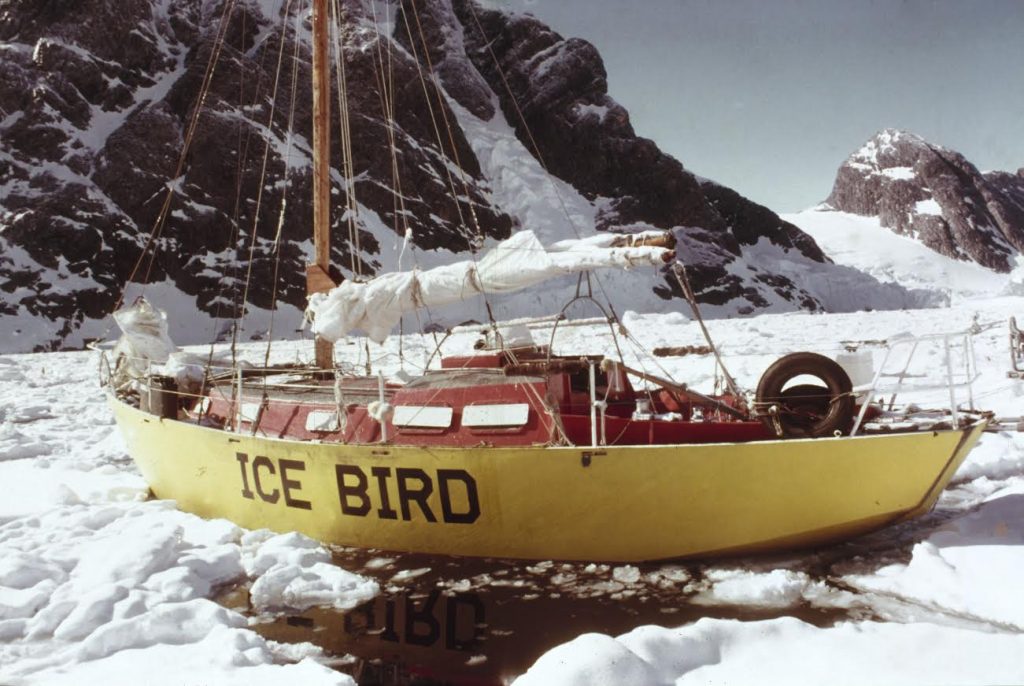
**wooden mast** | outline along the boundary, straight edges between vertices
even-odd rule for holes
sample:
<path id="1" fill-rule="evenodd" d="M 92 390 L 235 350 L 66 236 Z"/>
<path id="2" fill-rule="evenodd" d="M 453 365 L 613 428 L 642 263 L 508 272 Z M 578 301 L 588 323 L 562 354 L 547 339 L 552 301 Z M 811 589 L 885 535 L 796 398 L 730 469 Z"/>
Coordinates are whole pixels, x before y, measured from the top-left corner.
<path id="1" fill-rule="evenodd" d="M 328 0 L 313 0 L 312 27 L 313 57 L 312 67 L 313 89 L 313 225 L 315 261 L 307 271 L 307 293 L 311 294 L 329 289 L 334 285 L 329 276 L 330 271 L 330 68 L 328 30 Z M 315 362 L 317 367 L 323 369 L 333 368 L 333 343 L 317 336 L 315 343 Z"/>

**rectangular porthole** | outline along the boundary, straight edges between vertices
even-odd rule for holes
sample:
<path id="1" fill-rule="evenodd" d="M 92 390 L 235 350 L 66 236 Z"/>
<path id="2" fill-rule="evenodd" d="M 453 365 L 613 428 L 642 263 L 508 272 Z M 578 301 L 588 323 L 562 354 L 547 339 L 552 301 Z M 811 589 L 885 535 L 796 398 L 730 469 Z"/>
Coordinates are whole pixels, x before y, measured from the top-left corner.
<path id="1" fill-rule="evenodd" d="M 310 410 L 306 417 L 305 427 L 307 431 L 314 432 L 335 432 L 339 430 L 339 424 L 337 412 L 330 411 Z"/>
<path id="2" fill-rule="evenodd" d="M 244 422 L 255 422 L 259 414 L 260 408 L 262 403 L 258 402 L 244 402 L 241 404 L 240 419 Z"/>
<path id="3" fill-rule="evenodd" d="M 471 405 L 464 408 L 462 415 L 462 425 L 468 427 L 491 427 L 496 428 L 519 427 L 523 426 L 527 423 L 529 416 L 529 405 L 525 403 L 517 403 L 515 404 L 503 404 Z"/>
<path id="4" fill-rule="evenodd" d="M 397 427 L 443 429 L 451 426 L 453 414 L 452 408 L 439 406 L 395 406 L 391 424 Z"/>

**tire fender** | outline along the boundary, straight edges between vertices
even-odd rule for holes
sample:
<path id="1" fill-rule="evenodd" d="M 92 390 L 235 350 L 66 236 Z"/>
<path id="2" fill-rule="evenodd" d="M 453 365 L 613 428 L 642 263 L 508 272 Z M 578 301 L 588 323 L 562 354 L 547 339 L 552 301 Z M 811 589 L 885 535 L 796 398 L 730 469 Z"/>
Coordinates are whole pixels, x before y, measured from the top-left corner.
<path id="1" fill-rule="evenodd" d="M 855 406 L 851 380 L 843 368 L 830 358 L 811 352 L 800 352 L 786 355 L 769 366 L 760 379 L 755 398 L 759 417 L 767 427 L 781 437 L 794 438 L 809 438 L 848 434 L 852 426 Z M 811 376 L 821 381 L 822 386 L 802 384 L 786 389 L 786 384 L 799 376 Z"/>

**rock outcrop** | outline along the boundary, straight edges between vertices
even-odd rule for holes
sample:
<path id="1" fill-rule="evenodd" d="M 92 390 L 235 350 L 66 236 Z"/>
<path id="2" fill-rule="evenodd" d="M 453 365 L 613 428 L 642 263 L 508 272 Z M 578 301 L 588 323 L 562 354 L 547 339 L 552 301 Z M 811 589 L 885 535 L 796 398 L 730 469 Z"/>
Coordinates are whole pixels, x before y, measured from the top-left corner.
<path id="1" fill-rule="evenodd" d="M 831 194 L 826 202 L 835 209 L 861 215 L 879 217 L 882 224 L 900 234 L 914 237 L 930 248 L 946 256 L 972 261 L 1000 272 L 1010 272 L 1014 266 L 1014 257 L 1024 251 L 1024 168 L 1015 174 L 1003 172 L 982 173 L 959 153 L 933 144 L 912 133 L 886 128 L 848 158 L 840 168 Z"/>
<path id="2" fill-rule="evenodd" d="M 221 3 L 198 0 L 175 2 L 93 0 L 77 3 L 40 3 L 29 0 L 0 2 L 0 109 L 4 150 L 0 158 L 0 238 L 4 243 L 0 264 L 3 313 L 58 322 L 33 347 L 60 347 L 87 320 L 105 317 L 116 304 L 126 281 L 171 283 L 210 316 L 233 317 L 241 311 L 243 291 L 248 308 L 270 309 L 278 302 L 303 307 L 311 216 L 309 157 L 311 136 L 308 13 L 297 21 L 281 13 L 265 17 L 260 10 L 275 3 L 238 2 L 228 17 Z M 513 221 L 487 201 L 488 185 L 462 132 L 456 128 L 439 141 L 431 117 L 454 118 L 432 80 L 420 80 L 418 64 L 377 29 L 358 1 L 344 5 L 350 19 L 344 36 L 350 112 L 359 129 L 352 142 L 355 184 L 335 186 L 333 262 L 371 276 L 379 269 L 381 230 L 410 230 L 417 247 L 464 251 L 483 236 L 507 237 Z M 208 65 L 216 50 L 220 55 L 179 175 L 178 164 Z M 351 235 L 343 211 L 349 188 L 368 216 Z M 386 117 L 380 63 L 386 63 L 394 114 Z M 452 192 L 452 160 L 458 160 L 458 193 Z M 299 58 L 295 72 L 288 68 L 293 54 Z M 341 169 L 340 150 L 332 163 Z"/>
<path id="3" fill-rule="evenodd" d="M 469 57 L 497 95 L 502 111 L 524 145 L 556 176 L 568 182 L 589 199 L 601 201 L 595 224 L 598 230 L 622 231 L 638 225 L 677 230 L 684 244 L 692 247 L 684 254 L 698 299 L 714 306 L 734 302 L 739 309 L 768 307 L 763 291 L 766 287 L 798 308 L 820 309 L 823 303 L 783 276 L 771 283 L 742 277 L 736 267 L 747 261 L 742 250 L 764 239 L 784 249 L 792 249 L 810 261 L 828 262 L 813 240 L 769 210 L 716 183 L 702 182 L 678 161 L 660 151 L 655 142 L 636 136 L 627 111 L 609 95 L 603 61 L 594 46 L 578 37 L 565 39 L 532 16 L 483 10 L 471 0 L 455 0 L 454 5 Z M 666 295 L 680 295 L 678 284 L 670 277 L 657 290 Z"/>
<path id="4" fill-rule="evenodd" d="M 294 328 L 305 302 L 305 264 L 310 256 L 311 116 L 308 9 L 287 16 L 285 0 L 97 0 L 65 1 L 0 0 L 0 350 L 58 349 L 107 332 L 104 317 L 118 303 L 126 283 L 158 284 L 174 295 L 186 343 L 208 339 L 208 324 L 249 313 L 248 335 L 266 333 L 250 320 L 282 307 L 276 326 Z M 351 132 L 352 181 L 345 181 L 340 146 L 334 153 L 333 261 L 342 277 L 369 276 L 418 260 L 440 264 L 520 228 L 538 229 L 549 238 L 656 227 L 676 231 L 699 299 L 720 315 L 830 307 L 799 275 L 805 268 L 819 272 L 831 263 L 806 234 L 731 190 L 699 178 L 633 131 L 627 111 L 609 96 L 603 62 L 592 44 L 562 37 L 534 18 L 485 10 L 470 0 L 394 0 L 382 3 L 343 0 L 340 30 Z M 617 305 L 650 309 L 681 293 L 673 278 L 629 274 L 609 290 Z M 501 309 L 503 315 L 519 314 L 526 301 Z M 541 222 L 531 204 L 549 204 Z"/>

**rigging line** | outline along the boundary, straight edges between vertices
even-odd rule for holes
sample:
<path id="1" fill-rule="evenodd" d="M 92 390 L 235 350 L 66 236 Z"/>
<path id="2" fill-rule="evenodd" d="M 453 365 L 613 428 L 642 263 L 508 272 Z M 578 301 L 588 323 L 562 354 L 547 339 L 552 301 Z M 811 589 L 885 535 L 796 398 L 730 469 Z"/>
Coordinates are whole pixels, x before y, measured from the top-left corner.
<path id="1" fill-rule="evenodd" d="M 348 108 L 348 75 L 345 69 L 345 56 L 340 24 L 341 14 L 336 0 L 332 4 L 334 20 L 332 31 L 335 37 L 335 58 L 337 62 L 338 86 L 338 114 L 340 119 L 341 133 L 342 165 L 344 169 L 345 191 L 345 217 L 348 223 L 348 247 L 352 273 L 358 277 L 362 277 L 362 248 L 360 244 L 358 218 L 359 206 L 355 196 L 355 155 L 352 145 L 351 113 Z"/>
<path id="2" fill-rule="evenodd" d="M 207 64 L 199 95 L 196 100 L 190 123 L 183 141 L 183 145 L 177 164 L 174 177 L 176 182 L 181 177 L 193 137 L 208 94 L 213 75 L 227 31 L 234 0 L 229 0 L 225 4 L 211 54 Z M 154 245 L 162 230 L 175 190 L 174 184 L 169 182 L 163 204 L 148 238 L 128 278 L 125 282 L 114 308 L 115 311 L 123 304 L 128 285 L 134 280 L 148 252 Z M 147 272 L 147 278 L 151 271 L 153 260 L 151 258 Z"/>
<path id="3" fill-rule="evenodd" d="M 419 58 L 415 39 L 413 35 L 407 12 L 402 11 L 402 16 L 418 77 L 437 142 L 439 151 L 443 157 L 447 157 L 440 129 Z M 461 205 L 458 201 L 458 194 L 449 165 L 442 163 L 448 182 L 457 214 L 459 218 L 460 232 L 467 240 L 471 260 L 476 265 L 477 259 L 476 254 L 477 250 L 473 235 L 468 233 L 469 228 L 466 224 Z M 488 316 L 492 325 L 497 327 L 486 291 L 479 289 L 485 303 Z M 438 104 L 444 114 L 445 104 L 441 94 L 441 87 L 432 79 L 431 81 L 438 93 Z M 426 43 L 420 30 L 421 40 L 425 51 L 429 52 L 426 47 Z M 419 22 L 418 13 L 413 2 L 413 10 L 418 24 Z M 472 203 L 467 192 L 467 206 L 472 210 Z M 451 129 L 445 113 L 445 122 L 451 135 Z M 457 150 L 453 150 L 454 158 L 458 160 Z"/>
<path id="4" fill-rule="evenodd" d="M 402 270 L 402 259 L 407 248 L 410 249 L 414 269 L 418 268 L 417 254 L 404 197 L 399 165 L 396 130 L 394 74 L 394 52 L 389 41 L 386 52 L 387 56 L 385 69 L 384 44 L 380 34 L 377 10 L 377 0 L 372 0 L 371 8 L 376 39 L 377 62 L 374 73 L 377 82 L 381 105 L 386 124 L 391 160 L 393 211 L 395 218 L 394 231 L 403 237 L 402 248 L 398 258 L 398 269 Z M 404 316 L 400 320 L 400 350 L 403 345 Z M 422 321 L 417 312 L 417 323 L 422 331 Z M 381 77 L 377 78 L 376 66 L 379 67 Z"/>
<path id="5" fill-rule="evenodd" d="M 359 235 L 358 218 L 358 204 L 355 194 L 354 156 L 351 133 L 350 111 L 348 105 L 348 88 L 343 45 L 343 38 L 341 34 L 341 9 L 337 0 L 332 0 L 331 9 L 331 34 L 334 50 L 342 157 L 342 173 L 345 183 L 345 198 L 346 208 L 345 217 L 348 227 L 350 267 L 353 278 L 362 278 L 361 240 Z"/>
<path id="6" fill-rule="evenodd" d="M 237 241 L 238 229 L 238 219 L 244 174 L 244 166 L 247 159 L 247 152 L 249 140 L 242 118 L 237 119 L 237 136 L 235 152 L 236 156 L 235 175 L 235 197 L 233 211 L 231 217 L 230 237 L 224 252 L 230 251 Z M 211 338 L 211 357 L 221 316 L 221 299 L 227 287 L 227 282 L 222 279 L 218 293 L 213 334 Z M 245 101 L 245 70 L 239 70 L 239 87 L 238 102 L 241 107 Z M 254 102 L 260 90 L 262 73 L 262 67 L 257 79 L 254 97 Z M 237 261 L 232 260 L 231 267 L 232 284 L 237 276 Z M 245 36 L 247 15 L 243 12 L 242 23 L 242 31 Z M 234 305 L 235 298 L 231 298 Z"/>
<path id="7" fill-rule="evenodd" d="M 643 346 L 641 342 L 637 339 L 623 326 L 625 333 L 626 340 L 633 346 L 634 350 L 640 352 L 636 356 L 636 360 L 640 370 L 646 374 L 650 374 L 644 359 L 651 360 L 663 377 L 675 383 L 678 383 L 672 374 Z"/>
<path id="8" fill-rule="evenodd" d="M 237 285 L 239 268 L 237 253 L 240 230 L 241 205 L 246 166 L 248 162 L 250 145 L 253 137 L 253 127 L 247 125 L 247 120 L 239 116 L 238 123 L 237 157 L 235 183 L 235 196 L 231 219 L 231 232 L 224 252 L 235 251 L 236 257 L 229 265 L 229 281 L 222 280 L 218 293 L 215 323 L 215 332 L 211 339 L 211 360 L 216 339 L 216 327 L 221 320 L 221 299 L 229 288 L 230 282 L 232 312 L 230 317 L 233 323 L 231 329 L 231 342 L 232 364 L 236 364 L 236 350 L 238 331 L 236 324 L 239 314 L 239 306 Z M 257 104 L 263 89 L 264 74 L 266 70 L 266 61 L 271 50 L 262 50 L 256 84 L 251 101 L 253 107 Z M 244 70 L 240 70 L 239 105 L 246 103 L 244 92 Z M 284 11 L 285 17 L 290 10 L 293 0 L 288 0 Z M 243 22 L 246 16 L 243 12 Z"/>
<path id="9" fill-rule="evenodd" d="M 632 332 L 623 324 L 619 322 L 621 331 L 624 335 L 627 341 L 630 342 L 634 349 L 653 362 L 660 374 L 671 381 L 676 382 L 676 380 L 670 371 L 664 366 L 660 362 L 644 344 L 632 334 Z M 639 354 L 637 358 L 642 370 L 646 373 L 647 369 L 642 359 Z"/>
<path id="10" fill-rule="evenodd" d="M 493 62 L 520 121 L 533 149 L 533 153 L 545 172 L 551 173 L 517 99 L 513 91 L 506 75 L 492 47 L 492 41 L 487 36 L 480 22 L 473 2 L 467 3 L 480 36 Z M 580 238 L 579 232 L 557 187 L 552 178 L 552 186 L 573 231 Z"/>
<path id="11" fill-rule="evenodd" d="M 274 135 L 273 126 L 276 113 L 276 101 L 279 89 L 288 24 L 287 15 L 282 20 L 280 43 L 274 80 L 271 96 L 270 111 L 268 115 L 266 136 L 258 188 L 253 215 L 252 229 L 250 236 L 250 247 L 242 300 L 242 308 L 239 327 L 243 326 L 247 314 L 246 307 L 251 282 L 254 257 L 261 209 L 271 145 L 271 140 Z"/>
<path id="12" fill-rule="evenodd" d="M 237 240 L 238 223 L 237 221 L 248 141 L 242 118 L 239 116 L 237 123 L 236 159 L 235 178 L 236 182 L 234 210 L 231 221 L 229 241 L 225 249 L 226 254 Z M 223 298 L 228 281 L 222 278 L 217 293 L 209 350 L 206 361 L 203 385 L 205 389 L 206 377 L 212 367 L 218 330 L 222 319 Z M 240 106 L 245 102 L 245 71 L 240 69 L 238 101 Z M 230 279 L 233 284 L 237 276 L 236 261 L 232 261 Z M 248 15 L 242 13 L 242 35 L 246 34 Z M 261 72 L 257 78 L 256 93 L 260 90 L 262 67 L 261 63 Z M 232 330 L 232 356 L 234 357 L 235 349 L 234 330 Z"/>
<path id="13" fill-rule="evenodd" d="M 465 170 L 461 163 L 451 124 L 448 118 L 447 111 L 443 97 L 443 92 L 440 84 L 436 84 L 435 88 L 442 117 L 446 128 L 454 159 L 463 185 L 467 206 L 479 239 L 482 243 L 484 237 L 471 198 Z M 415 0 L 410 1 L 423 49 L 423 54 L 433 81 L 436 76 L 430 55 L 430 51 L 423 30 Z"/>
<path id="14" fill-rule="evenodd" d="M 288 191 L 290 182 L 291 157 L 293 149 L 294 127 L 298 85 L 299 43 L 297 39 L 299 26 L 299 13 L 296 14 L 292 35 L 296 37 L 293 44 L 291 84 L 291 100 L 288 116 L 281 203 L 274 241 L 274 267 L 273 271 L 270 316 L 266 350 L 264 360 L 264 366 L 269 366 L 273 337 L 279 281 L 281 240 L 287 208 Z"/>
<path id="15" fill-rule="evenodd" d="M 377 60 L 374 71 L 387 132 L 391 162 L 393 211 L 394 217 L 394 231 L 403 237 L 402 248 L 398 258 L 398 270 L 402 269 L 402 258 L 410 245 L 414 269 L 419 267 L 412 236 L 412 230 L 409 224 L 399 169 L 395 115 L 394 64 L 394 52 L 389 42 L 386 49 L 387 59 L 385 68 L 384 45 L 380 32 L 380 24 L 377 11 L 377 0 L 371 0 L 371 9 L 376 40 Z M 404 342 L 404 325 L 405 319 L 403 315 L 399 322 L 399 346 L 400 358 L 404 360 L 403 352 Z M 417 314 L 417 322 L 422 329 L 422 322 Z"/>
<path id="16" fill-rule="evenodd" d="M 729 389 L 737 398 L 742 399 L 743 397 L 735 381 L 725 366 L 717 347 L 714 343 L 704 322 L 688 279 L 685 266 L 678 261 L 672 266 L 671 271 L 682 289 L 706 340 L 712 351 Z"/>
<path id="17" fill-rule="evenodd" d="M 383 42 L 380 35 L 376 0 L 372 0 L 371 7 L 376 37 L 377 57 L 381 75 L 377 80 L 382 110 L 385 119 L 391 159 L 393 210 L 395 217 L 395 234 L 403 235 L 408 243 L 410 229 L 406 212 L 405 201 L 401 186 L 395 128 L 394 101 L 393 51 L 389 43 L 387 51 L 387 66 L 385 70 Z M 399 270 L 401 267 L 401 259 L 399 259 Z M 375 78 L 377 73 L 375 68 Z"/>
<path id="18" fill-rule="evenodd" d="M 190 121 L 186 134 L 184 148 L 175 173 L 174 182 L 168 185 L 168 190 L 155 227 L 155 234 L 150 236 L 154 243 L 154 247 L 149 259 L 143 281 L 148 284 L 158 251 L 155 241 L 161 237 L 174 195 L 174 186 L 184 180 L 184 167 L 187 156 L 187 152 L 191 147 L 212 82 L 216 67 L 219 61 L 226 39 L 227 30 L 230 23 L 230 12 L 222 17 L 222 25 L 218 27 L 218 33 L 215 39 L 214 46 L 201 89 L 201 98 Z"/>
<path id="19" fill-rule="evenodd" d="M 387 53 L 388 60 L 387 79 L 388 85 L 387 89 L 390 105 L 389 130 L 392 148 L 392 172 L 397 193 L 396 197 L 401 211 L 401 221 L 403 229 L 403 235 L 407 240 L 411 239 L 411 230 L 406 212 L 405 199 L 402 190 L 401 177 L 398 158 L 398 152 L 396 140 L 396 121 L 394 116 L 395 98 L 394 65 L 394 51 L 389 41 Z M 415 253 L 413 259 L 415 260 Z"/>
<path id="20" fill-rule="evenodd" d="M 226 285 L 225 281 L 221 279 L 217 295 L 215 299 L 214 318 L 212 323 L 211 342 L 211 357 L 212 359 L 213 348 L 221 318 L 222 304 L 221 298 Z M 241 153 L 243 145 L 243 127 L 240 117 L 236 124 L 237 136 L 235 148 L 236 162 L 235 169 L 236 189 L 240 184 L 242 169 L 242 160 Z M 240 70 L 238 81 L 238 101 L 240 106 L 245 100 L 245 88 L 246 82 L 244 70 Z M 246 35 L 248 17 L 247 13 L 242 13 L 241 21 L 242 25 L 241 29 L 242 35 Z"/>
<path id="21" fill-rule="evenodd" d="M 544 171 L 548 174 L 551 186 L 561 208 L 568 221 L 569 226 L 577 238 L 581 238 L 580 232 L 555 181 L 554 176 L 550 171 L 541 151 L 506 75 L 493 49 L 492 42 L 486 34 L 479 19 L 474 3 L 467 2 L 468 7 L 481 38 L 491 58 L 531 145 L 533 153 Z M 617 316 L 611 303 L 611 299 L 600 276 L 595 274 L 595 280 L 602 295 L 612 312 Z"/>
<path id="22" fill-rule="evenodd" d="M 344 45 L 341 34 L 342 5 L 335 0 L 335 34 L 338 38 L 335 48 L 340 81 L 339 96 L 343 97 L 340 110 L 344 115 L 342 134 L 342 140 L 344 144 L 346 177 L 348 186 L 347 200 L 350 235 L 350 249 L 354 250 L 356 274 L 360 279 L 364 276 L 359 217 L 359 205 L 356 193 L 355 154 L 352 136 L 351 111 L 348 94 L 348 79 L 344 53 Z"/>
<path id="23" fill-rule="evenodd" d="M 440 129 L 426 82 L 420 63 L 415 41 L 407 12 L 402 12 L 403 21 L 406 31 L 424 98 L 437 142 L 439 151 L 442 157 L 447 157 Z M 471 252 L 473 252 L 473 235 L 468 235 L 463 231 L 468 230 L 460 203 L 458 201 L 458 195 L 450 168 L 442 162 L 442 166 L 448 181 L 449 188 L 452 194 L 460 225 L 460 231 L 469 243 Z"/>

